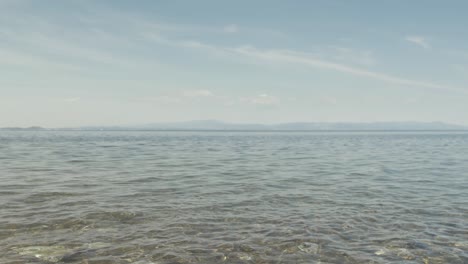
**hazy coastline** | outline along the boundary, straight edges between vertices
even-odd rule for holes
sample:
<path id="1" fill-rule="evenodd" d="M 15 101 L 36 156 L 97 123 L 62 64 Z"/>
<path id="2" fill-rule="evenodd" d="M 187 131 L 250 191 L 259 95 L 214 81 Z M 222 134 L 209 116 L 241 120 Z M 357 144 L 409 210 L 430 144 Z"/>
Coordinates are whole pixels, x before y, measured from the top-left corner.
<path id="1" fill-rule="evenodd" d="M 200 120 L 196 121 L 163 123 L 156 123 L 141 125 L 102 126 L 65 127 L 59 128 L 47 128 L 38 126 L 24 127 L 6 127 L 0 128 L 0 130 L 21 131 L 45 131 L 49 130 L 64 131 L 98 131 L 102 130 L 107 131 L 180 131 L 253 131 L 468 131 L 468 127 L 464 126 L 440 122 L 368 122 L 364 123 L 352 122 L 302 122 L 271 124 L 253 124 L 231 123 L 213 120 Z"/>

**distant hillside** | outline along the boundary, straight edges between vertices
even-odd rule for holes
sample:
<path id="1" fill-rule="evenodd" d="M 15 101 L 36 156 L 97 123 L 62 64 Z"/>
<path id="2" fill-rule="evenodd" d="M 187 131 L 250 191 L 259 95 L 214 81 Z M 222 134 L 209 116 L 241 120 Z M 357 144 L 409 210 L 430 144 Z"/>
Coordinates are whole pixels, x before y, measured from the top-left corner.
<path id="1" fill-rule="evenodd" d="M 37 126 L 33 126 L 31 127 L 8 127 L 0 128 L 0 130 L 19 131 L 18 130 L 32 131 L 45 130 L 47 129 Z"/>
<path id="2" fill-rule="evenodd" d="M 157 123 L 134 126 L 91 127 L 86 127 L 80 128 L 86 130 L 173 130 L 282 130 L 289 131 L 312 130 L 324 131 L 329 130 L 345 131 L 350 130 L 368 130 L 372 131 L 387 130 L 395 130 L 399 131 L 408 130 L 468 130 L 468 127 L 440 122 L 375 122 L 363 123 L 341 122 L 308 122 L 286 123 L 268 125 L 264 124 L 248 124 L 230 123 L 214 120 L 200 120 L 196 121 L 181 122 L 167 123 Z"/>
<path id="3" fill-rule="evenodd" d="M 373 122 L 368 123 L 287 123 L 273 126 L 277 129 L 283 130 L 464 130 L 468 129 L 467 127 L 439 122 Z"/>
<path id="4" fill-rule="evenodd" d="M 198 120 L 196 121 L 166 123 L 155 123 L 142 125 L 128 126 L 93 126 L 73 128 L 61 128 L 49 129 L 36 126 L 24 128 L 20 127 L 12 127 L 0 128 L 0 130 L 21 131 L 63 130 L 155 130 L 224 130 L 247 131 L 259 131 L 263 130 L 268 131 L 308 131 L 375 131 L 388 130 L 401 131 L 410 130 L 414 131 L 433 130 L 468 130 L 467 126 L 456 125 L 439 122 L 375 122 L 363 123 L 341 122 L 301 122 L 273 124 L 252 124 L 230 123 L 214 120 Z"/>

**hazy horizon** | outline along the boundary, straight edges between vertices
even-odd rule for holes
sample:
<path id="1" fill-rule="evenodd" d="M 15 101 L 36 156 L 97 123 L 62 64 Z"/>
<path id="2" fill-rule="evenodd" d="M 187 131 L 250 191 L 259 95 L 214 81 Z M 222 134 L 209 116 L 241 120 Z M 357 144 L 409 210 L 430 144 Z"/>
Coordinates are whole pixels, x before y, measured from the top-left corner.
<path id="1" fill-rule="evenodd" d="M 0 68 L 3 74 L 0 78 L 0 127 L 69 127 L 177 122 L 189 120 L 221 120 L 232 123 L 348 122 L 399 122 L 411 120 L 419 122 L 441 122 L 468 126 L 468 34 L 466 13 L 468 3 L 464 1 L 425 1 L 423 5 L 419 2 L 397 1 L 362 1 L 358 4 L 345 1 L 298 1 L 294 4 L 280 1 L 239 1 L 228 3 L 213 1 L 181 2 L 140 1 L 136 4 L 125 1 L 58 1 L 0 0 Z"/>
<path id="2" fill-rule="evenodd" d="M 360 130 L 366 131 L 383 130 L 442 130 L 467 130 L 468 126 L 456 124 L 435 121 L 431 122 L 399 121 L 401 122 L 299 122 L 269 123 L 233 123 L 220 120 L 187 120 L 189 121 L 171 122 L 156 122 L 141 124 L 98 125 L 69 127 L 48 127 L 37 125 L 18 127 L 0 127 L 0 129 L 67 129 L 109 129 L 138 130 L 142 129 L 147 130 L 169 130 L 173 129 L 190 130 L 263 130 L 288 130 L 292 131 L 297 130 Z"/>

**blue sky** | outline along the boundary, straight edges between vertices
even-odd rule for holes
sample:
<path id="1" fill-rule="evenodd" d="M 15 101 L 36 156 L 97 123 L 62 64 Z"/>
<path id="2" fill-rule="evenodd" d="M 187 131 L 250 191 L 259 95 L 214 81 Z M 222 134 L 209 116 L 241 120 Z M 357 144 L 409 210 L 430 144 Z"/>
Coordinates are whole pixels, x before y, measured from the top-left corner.
<path id="1" fill-rule="evenodd" d="M 210 119 L 248 123 L 273 123 L 303 121 L 335 122 L 410 121 L 439 121 L 468 125 L 468 30 L 468 1 L 347 1 L 343 0 L 309 1 L 177 1 L 48 1 L 0 0 L 0 126 L 39 126 L 56 127 L 91 125 L 115 125 Z"/>

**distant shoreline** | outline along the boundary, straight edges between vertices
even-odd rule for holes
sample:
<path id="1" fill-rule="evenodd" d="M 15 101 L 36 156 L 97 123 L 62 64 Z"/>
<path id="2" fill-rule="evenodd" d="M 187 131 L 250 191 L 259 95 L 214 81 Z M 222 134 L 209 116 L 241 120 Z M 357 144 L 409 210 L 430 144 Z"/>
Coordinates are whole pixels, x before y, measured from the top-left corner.
<path id="1" fill-rule="evenodd" d="M 156 123 L 126 125 L 97 125 L 85 126 L 63 127 L 51 127 L 33 126 L 25 127 L 13 126 L 0 128 L 0 130 L 27 131 L 49 131 L 47 130 L 62 131 L 234 131 L 257 132 L 275 131 L 282 132 L 298 131 L 303 132 L 309 131 L 313 132 L 317 131 L 321 132 L 326 131 L 343 131 L 347 132 L 362 131 L 468 131 L 468 127 L 462 125 L 440 122 L 418 122 L 414 121 L 386 122 L 291 122 L 271 124 L 253 123 L 232 123 L 215 120 L 194 120 L 196 121 Z"/>
<path id="2" fill-rule="evenodd" d="M 8 129 L 0 128 L 0 131 L 25 132 L 52 132 L 56 131 L 65 132 L 318 132 L 316 133 L 325 132 L 468 132 L 468 129 L 379 129 L 346 130 L 341 130 L 337 129 L 333 130 L 275 130 L 259 130 L 215 129 L 50 129 L 46 128 L 42 129 Z"/>

